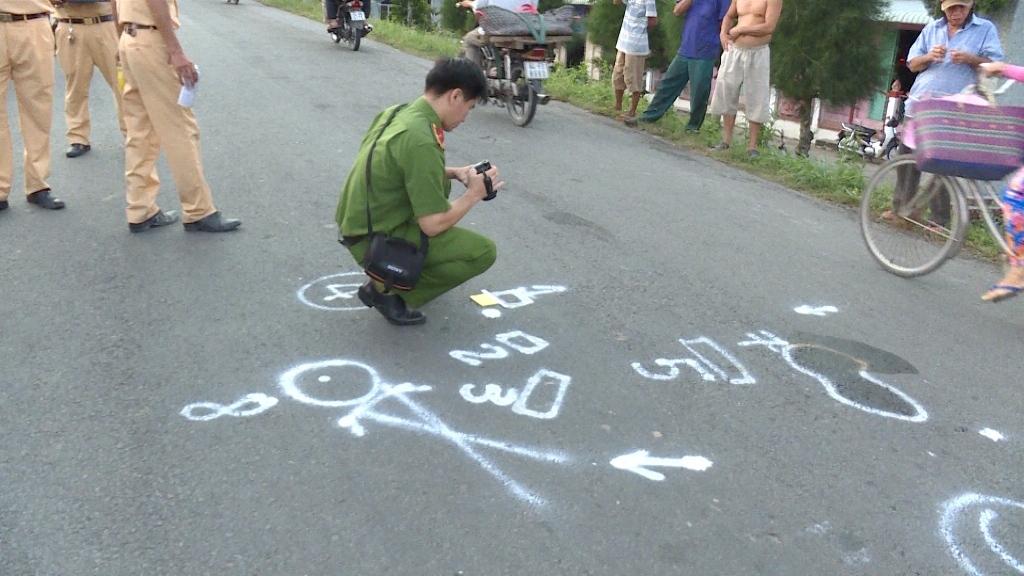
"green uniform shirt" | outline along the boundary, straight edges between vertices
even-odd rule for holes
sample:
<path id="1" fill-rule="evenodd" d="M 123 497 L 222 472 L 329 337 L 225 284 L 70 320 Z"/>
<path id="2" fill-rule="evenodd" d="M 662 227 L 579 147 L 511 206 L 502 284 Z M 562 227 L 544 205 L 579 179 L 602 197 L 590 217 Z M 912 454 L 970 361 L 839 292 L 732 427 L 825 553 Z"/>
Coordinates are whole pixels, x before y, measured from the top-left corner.
<path id="1" fill-rule="evenodd" d="M 426 100 L 421 97 L 398 112 L 377 143 L 372 156 L 370 206 L 374 232 L 381 232 L 420 244 L 420 230 L 417 218 L 446 211 L 451 207 L 448 199 L 451 189 L 451 182 L 445 175 L 445 154 L 437 131 L 441 126 L 440 118 Z M 336 220 L 341 236 L 359 236 L 367 234 L 366 193 L 366 161 L 371 145 L 393 108 L 389 108 L 375 118 L 362 143 L 353 166 L 344 184 L 336 213 Z"/>

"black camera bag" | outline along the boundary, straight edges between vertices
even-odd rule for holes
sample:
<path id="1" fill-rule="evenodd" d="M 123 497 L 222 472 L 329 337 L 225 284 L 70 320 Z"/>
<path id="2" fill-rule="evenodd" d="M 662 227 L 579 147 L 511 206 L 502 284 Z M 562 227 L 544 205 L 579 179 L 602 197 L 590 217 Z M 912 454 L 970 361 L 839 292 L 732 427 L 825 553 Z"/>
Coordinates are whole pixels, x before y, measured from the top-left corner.
<path id="1" fill-rule="evenodd" d="M 407 240 L 382 233 L 374 233 L 371 219 L 369 199 L 371 191 L 371 164 L 373 151 L 377 142 L 402 106 L 397 106 L 391 113 L 375 138 L 368 153 L 366 164 L 366 204 L 369 245 L 363 257 L 363 269 L 369 277 L 384 284 L 384 294 L 394 289 L 408 291 L 415 287 L 421 275 L 428 248 L 428 237 L 420 230 L 421 241 L 419 246 Z"/>

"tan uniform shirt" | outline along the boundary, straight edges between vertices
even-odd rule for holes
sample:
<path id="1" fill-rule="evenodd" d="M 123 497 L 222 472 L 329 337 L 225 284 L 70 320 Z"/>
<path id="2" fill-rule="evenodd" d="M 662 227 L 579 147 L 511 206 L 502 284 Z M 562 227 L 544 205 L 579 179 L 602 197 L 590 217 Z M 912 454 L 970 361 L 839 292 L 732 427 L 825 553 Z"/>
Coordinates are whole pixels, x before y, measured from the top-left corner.
<path id="1" fill-rule="evenodd" d="M 48 0 L 0 0 L 0 13 L 19 14 L 28 14 L 49 13 L 53 12 L 53 8 Z"/>
<path id="2" fill-rule="evenodd" d="M 112 13 L 112 7 L 110 1 L 101 1 L 99 2 L 81 2 L 73 3 L 67 2 L 55 7 L 54 11 L 57 18 L 78 18 L 82 19 L 108 15 Z"/>
<path id="3" fill-rule="evenodd" d="M 118 20 L 122 23 L 127 23 L 129 22 L 142 25 L 156 25 L 155 20 L 148 6 L 146 0 L 118 0 L 117 4 L 118 10 Z M 180 25 L 178 15 L 177 0 L 167 0 L 171 19 L 176 30 Z M 5 2 L 10 2 L 15 0 L 0 0 L 0 7 Z M 27 2 L 32 0 L 22 0 Z"/>

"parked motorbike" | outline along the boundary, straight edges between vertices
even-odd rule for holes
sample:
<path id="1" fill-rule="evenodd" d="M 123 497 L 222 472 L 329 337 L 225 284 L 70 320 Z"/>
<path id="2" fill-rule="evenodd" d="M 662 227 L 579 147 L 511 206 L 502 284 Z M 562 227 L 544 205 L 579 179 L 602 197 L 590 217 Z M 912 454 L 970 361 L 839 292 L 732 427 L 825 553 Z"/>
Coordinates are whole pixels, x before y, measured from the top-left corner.
<path id="1" fill-rule="evenodd" d="M 338 8 L 336 17 L 340 26 L 327 30 L 335 43 L 339 43 L 344 40 L 349 44 L 353 51 L 358 51 L 362 37 L 366 36 L 372 30 L 372 26 L 366 23 L 366 17 L 361 0 L 338 0 Z"/>
<path id="2" fill-rule="evenodd" d="M 858 155 L 870 161 L 883 158 L 887 160 L 891 158 L 900 143 L 900 139 L 898 130 L 899 118 L 891 117 L 885 122 L 882 139 L 876 139 L 877 130 L 854 124 L 842 123 L 842 130 L 839 134 L 838 148 L 842 151 Z"/>

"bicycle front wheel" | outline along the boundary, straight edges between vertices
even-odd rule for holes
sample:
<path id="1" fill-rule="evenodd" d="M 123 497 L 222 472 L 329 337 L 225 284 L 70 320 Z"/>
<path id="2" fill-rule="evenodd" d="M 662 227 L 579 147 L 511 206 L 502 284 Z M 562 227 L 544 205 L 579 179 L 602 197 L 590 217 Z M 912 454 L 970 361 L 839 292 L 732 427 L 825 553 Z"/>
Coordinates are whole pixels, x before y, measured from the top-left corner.
<path id="1" fill-rule="evenodd" d="M 968 214 L 963 192 L 955 178 L 927 173 L 921 174 L 918 185 L 909 198 L 894 206 L 893 199 L 899 174 L 916 165 L 913 155 L 899 155 L 879 168 L 868 183 L 861 200 L 860 213 L 861 233 L 869 252 L 884 269 L 899 276 L 913 277 L 931 273 L 959 251 L 967 234 Z"/>

